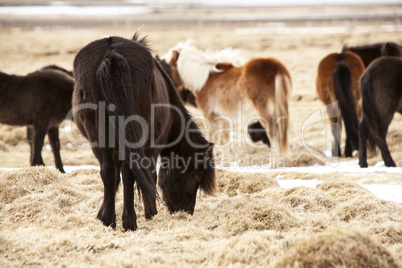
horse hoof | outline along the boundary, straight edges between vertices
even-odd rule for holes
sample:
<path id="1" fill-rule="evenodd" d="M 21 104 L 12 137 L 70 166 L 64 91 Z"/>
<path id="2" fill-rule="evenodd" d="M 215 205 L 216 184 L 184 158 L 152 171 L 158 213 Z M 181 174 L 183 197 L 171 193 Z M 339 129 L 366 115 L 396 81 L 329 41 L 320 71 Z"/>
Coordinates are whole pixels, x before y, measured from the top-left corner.
<path id="1" fill-rule="evenodd" d="M 385 162 L 385 165 L 388 167 L 396 167 L 396 165 L 394 161 L 390 161 L 392 162 Z"/>
<path id="2" fill-rule="evenodd" d="M 153 218 L 153 216 L 157 215 L 157 210 L 151 212 L 145 213 L 145 217 L 148 221 L 149 220 Z"/>
<path id="3" fill-rule="evenodd" d="M 367 168 L 368 166 L 367 162 L 359 162 L 360 167 L 363 168 Z"/>
<path id="4" fill-rule="evenodd" d="M 108 227 L 112 227 L 114 230 L 116 227 L 116 216 L 115 214 L 109 215 L 104 215 L 106 214 L 103 205 L 102 206 L 98 213 L 97 218 L 102 221 L 103 224 Z"/>
<path id="5" fill-rule="evenodd" d="M 133 231 L 137 230 L 137 217 L 135 216 L 135 212 L 131 213 L 131 215 L 130 215 L 127 213 L 123 212 L 123 227 L 124 231 Z"/>
<path id="6" fill-rule="evenodd" d="M 123 215 L 123 227 L 125 231 L 134 231 L 138 228 L 136 222 L 136 217 L 128 217 L 127 215 Z"/>

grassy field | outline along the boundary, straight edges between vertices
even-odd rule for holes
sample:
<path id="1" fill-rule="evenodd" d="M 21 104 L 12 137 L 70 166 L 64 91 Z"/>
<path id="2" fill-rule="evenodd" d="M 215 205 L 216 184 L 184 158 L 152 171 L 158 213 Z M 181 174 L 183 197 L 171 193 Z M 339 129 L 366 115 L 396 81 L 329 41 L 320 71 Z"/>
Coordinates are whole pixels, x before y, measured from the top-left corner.
<path id="1" fill-rule="evenodd" d="M 34 266 L 89 267 L 170 267 L 174 266 L 289 267 L 399 267 L 402 262 L 402 204 L 381 200 L 363 188 L 361 184 L 388 184 L 402 185 L 401 174 L 372 170 L 357 174 L 328 166 L 329 173 L 294 171 L 278 168 L 256 173 L 217 169 L 217 193 L 214 198 L 199 193 L 193 217 L 182 212 L 170 215 L 162 201 L 158 200 L 158 214 L 151 220 L 145 220 L 142 205 L 135 196 L 135 204 L 138 217 L 138 231 L 124 232 L 121 225 L 123 203 L 122 188 L 118 191 L 116 204 L 117 230 L 105 227 L 95 218 L 103 198 L 103 187 L 98 171 L 93 169 L 77 170 L 64 175 L 48 167 L 29 167 L 29 147 L 25 139 L 26 128 L 0 125 L 0 168 L 21 168 L 0 171 L 0 267 Z M 355 45 L 389 41 L 402 43 L 401 26 L 398 20 L 334 20 L 285 23 L 257 22 L 201 21 L 158 23 L 154 13 L 151 22 L 136 20 L 112 23 L 62 24 L 49 20 L 13 24 L 12 18 L 3 18 L 0 30 L 0 71 L 23 75 L 49 64 L 56 64 L 71 70 L 74 56 L 83 46 L 96 39 L 114 35 L 130 38 L 142 24 L 141 32 L 146 35 L 155 55 L 163 55 L 178 42 L 191 38 L 202 49 L 240 48 L 247 57 L 274 57 L 282 61 L 292 74 L 293 90 L 290 106 L 291 121 L 290 144 L 291 152 L 284 160 L 284 167 L 300 167 L 336 163 L 337 159 L 323 155 L 319 159 L 305 148 L 320 152 L 327 150 L 332 138 L 327 125 L 321 121 L 306 127 L 308 120 L 324 111 L 315 94 L 315 79 L 319 61 L 329 53 L 341 51 L 343 44 Z M 71 144 L 71 135 L 84 142 L 73 122 L 65 121 L 60 131 L 63 163 L 68 166 L 99 165 L 90 150 L 78 148 Z M 244 139 L 231 149 L 229 160 L 243 159 L 242 165 L 250 164 L 244 159 L 257 158 L 264 164 L 271 162 L 268 148 L 251 148 Z M 389 148 L 397 165 L 402 167 L 402 116 L 396 113 L 387 137 Z M 278 179 L 321 180 L 316 188 L 298 187 L 287 189 L 279 187 Z M 53 166 L 53 157 L 47 145 L 42 153 L 46 166 Z M 380 154 L 370 156 L 368 162 L 372 167 L 382 160 Z M 392 13 L 395 7 L 377 7 L 380 13 Z M 193 115 L 200 115 L 199 110 L 189 107 Z M 224 158 L 217 158 L 217 163 L 224 166 Z M 170 15 L 162 13 L 162 19 Z"/>

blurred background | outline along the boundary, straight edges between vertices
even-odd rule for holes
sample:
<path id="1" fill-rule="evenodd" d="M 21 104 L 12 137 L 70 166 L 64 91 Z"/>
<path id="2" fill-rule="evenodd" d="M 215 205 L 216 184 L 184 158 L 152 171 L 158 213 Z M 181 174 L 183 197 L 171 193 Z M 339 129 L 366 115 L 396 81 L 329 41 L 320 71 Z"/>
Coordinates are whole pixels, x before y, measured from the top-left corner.
<path id="1" fill-rule="evenodd" d="M 234 21 L 251 22 L 255 21 L 274 22 L 298 22 L 302 21 L 317 22 L 332 20 L 390 20 L 398 24 L 402 16 L 402 0 L 330 0 L 326 1 L 314 0 L 299 1 L 293 0 L 272 1 L 266 0 L 222 0 L 218 1 L 210 0 L 164 0 L 145 1 L 135 0 L 119 0 L 115 1 L 101 0 L 97 1 L 87 0 L 54 1 L 46 0 L 0 0 L 0 26 L 4 27 L 11 26 L 42 26 L 47 24 L 51 21 L 60 25 L 93 25 L 100 24 L 118 27 L 124 26 L 129 27 L 136 23 L 151 23 L 162 22 L 166 23 L 179 22 L 229 22 Z M 378 5 L 389 7 L 379 9 Z"/>

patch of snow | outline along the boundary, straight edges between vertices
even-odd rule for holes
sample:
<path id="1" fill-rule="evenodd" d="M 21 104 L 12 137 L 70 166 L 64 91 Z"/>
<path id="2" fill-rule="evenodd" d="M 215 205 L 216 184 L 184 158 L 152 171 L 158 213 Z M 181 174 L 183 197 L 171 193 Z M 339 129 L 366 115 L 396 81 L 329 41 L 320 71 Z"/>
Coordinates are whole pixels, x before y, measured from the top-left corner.
<path id="1" fill-rule="evenodd" d="M 283 180 L 277 179 L 277 181 L 280 187 L 283 188 L 292 188 L 302 186 L 310 188 L 314 188 L 319 184 L 323 183 L 323 181 L 316 179 L 309 180 L 293 179 L 285 179 Z"/>
<path id="2" fill-rule="evenodd" d="M 402 203 L 402 185 L 395 185 L 375 184 L 362 184 L 361 186 L 363 187 L 371 193 L 383 200 L 389 201 L 393 201 L 398 203 Z"/>

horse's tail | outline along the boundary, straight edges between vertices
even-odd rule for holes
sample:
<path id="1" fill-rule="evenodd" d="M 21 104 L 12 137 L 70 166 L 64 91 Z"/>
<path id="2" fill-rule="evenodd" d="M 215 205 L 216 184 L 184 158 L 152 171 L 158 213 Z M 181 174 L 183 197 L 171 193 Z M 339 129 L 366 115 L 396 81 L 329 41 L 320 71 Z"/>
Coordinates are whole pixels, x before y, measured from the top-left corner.
<path id="1" fill-rule="evenodd" d="M 276 124 L 277 132 L 276 130 L 279 149 L 280 154 L 286 154 L 288 151 L 288 143 L 289 121 L 289 103 L 292 89 L 290 77 L 284 73 L 278 73 L 275 78 L 275 105 L 274 103 L 275 111 Z"/>
<path id="2" fill-rule="evenodd" d="M 375 152 L 376 144 L 380 147 L 386 146 L 382 140 L 379 135 L 379 129 L 376 107 L 372 101 L 370 92 L 373 92 L 372 84 L 369 76 L 367 72 L 361 79 L 360 83 L 362 96 L 363 119 L 359 127 L 360 137 L 363 137 L 362 141 L 367 140 L 368 144 L 368 148 L 371 152 Z"/>
<path id="3" fill-rule="evenodd" d="M 352 73 L 350 67 L 342 62 L 338 63 L 333 72 L 334 89 L 336 98 L 337 98 L 345 126 L 346 135 L 351 141 L 353 148 L 356 149 L 358 148 L 358 128 L 359 122 L 355 106 L 354 97 L 352 91 Z"/>
<path id="4" fill-rule="evenodd" d="M 114 50 L 109 50 L 104 57 L 96 72 L 96 81 L 100 90 L 100 96 L 105 102 L 107 108 L 106 110 L 109 116 L 113 116 L 118 119 L 119 123 L 114 132 L 116 136 L 119 159 L 129 166 L 143 198 L 145 208 L 150 211 L 145 212 L 153 213 L 156 209 L 155 198 L 157 194 L 156 186 L 151 173 L 148 169 L 140 167 L 139 163 L 135 164 L 130 163 L 131 156 L 136 156 L 137 159 L 145 159 L 146 157 L 142 148 L 139 144 L 142 137 L 142 127 L 137 118 L 133 118 L 133 120 L 129 120 L 129 117 L 136 116 L 135 107 L 136 103 L 134 95 L 134 89 L 141 90 L 148 85 L 146 80 L 151 80 L 147 75 L 146 71 L 140 75 L 136 75 L 135 80 L 131 79 L 137 70 L 133 70 L 125 58 L 120 54 Z M 125 121 L 121 127 L 121 118 Z"/>

